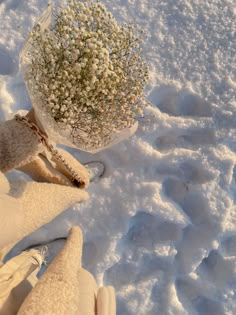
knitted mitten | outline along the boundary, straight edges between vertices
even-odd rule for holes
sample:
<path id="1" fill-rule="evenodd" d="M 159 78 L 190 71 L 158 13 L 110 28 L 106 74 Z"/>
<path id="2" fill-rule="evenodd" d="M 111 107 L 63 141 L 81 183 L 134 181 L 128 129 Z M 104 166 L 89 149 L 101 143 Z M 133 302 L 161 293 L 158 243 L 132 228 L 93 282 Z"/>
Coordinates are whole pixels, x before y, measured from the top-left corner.
<path id="1" fill-rule="evenodd" d="M 15 168 L 24 172 L 31 176 L 34 180 L 42 182 L 48 182 L 70 186 L 75 186 L 75 182 L 72 182 L 71 174 L 62 162 L 54 156 L 50 154 L 43 144 L 39 142 L 38 138 L 34 131 L 29 126 L 14 119 L 2 122 L 0 122 L 0 171 L 4 172 L 4 173 Z M 61 149 L 57 149 L 57 150 L 65 161 L 79 176 L 83 184 L 77 185 L 81 188 L 87 187 L 89 182 L 89 175 L 87 169 L 67 152 Z"/>

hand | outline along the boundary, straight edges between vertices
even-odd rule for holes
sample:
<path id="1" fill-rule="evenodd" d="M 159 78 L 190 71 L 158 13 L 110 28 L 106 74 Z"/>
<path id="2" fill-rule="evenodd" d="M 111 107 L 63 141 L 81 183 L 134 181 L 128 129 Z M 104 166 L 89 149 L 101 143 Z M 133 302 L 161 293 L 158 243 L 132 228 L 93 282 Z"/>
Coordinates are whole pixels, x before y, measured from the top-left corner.
<path id="1" fill-rule="evenodd" d="M 69 166 L 77 173 L 81 180 L 81 184 L 76 181 L 73 182 L 71 174 L 61 161 L 50 155 L 44 145 L 40 143 L 34 131 L 24 124 L 14 119 L 0 123 L 0 171 L 5 172 L 15 168 L 24 172 L 31 176 L 34 180 L 42 182 L 48 182 L 70 186 L 76 186 L 82 188 L 87 187 L 89 182 L 89 174 L 85 167 L 82 165 L 67 152 L 61 149 L 56 149 Z M 46 137 L 45 133 L 40 126 L 38 126 L 33 109 L 26 116 L 27 119 L 38 127 L 41 133 Z"/>

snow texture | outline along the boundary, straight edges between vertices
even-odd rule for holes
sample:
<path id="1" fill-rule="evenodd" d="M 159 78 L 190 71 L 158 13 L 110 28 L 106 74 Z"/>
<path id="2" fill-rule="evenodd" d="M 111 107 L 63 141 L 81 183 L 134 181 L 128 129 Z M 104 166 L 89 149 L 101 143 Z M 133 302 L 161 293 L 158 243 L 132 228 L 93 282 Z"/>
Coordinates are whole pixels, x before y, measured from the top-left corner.
<path id="1" fill-rule="evenodd" d="M 236 103 L 235 99 L 236 77 L 236 9 L 234 0 L 216 0 L 212 1 L 198 0 L 103 0 L 120 22 L 130 21 L 139 24 L 147 33 L 144 48 L 144 55 L 150 65 L 151 78 L 146 93 L 152 105 L 147 108 L 145 117 L 140 119 L 138 132 L 130 139 L 94 155 L 69 149 L 82 163 L 97 160 L 104 162 L 106 169 L 102 179 L 89 186 L 90 200 L 83 204 L 75 206 L 19 243 L 11 253 L 12 256 L 31 244 L 46 242 L 55 238 L 66 236 L 70 226 L 77 224 L 82 228 L 84 236 L 83 265 L 93 273 L 99 284 L 108 284 L 116 287 L 118 315 L 187 315 L 236 315 L 236 154 Z M 17 109 L 30 109 L 30 102 L 18 66 L 18 55 L 28 31 L 47 5 L 47 0 L 0 0 L 0 119 L 8 119 Z M 49 263 L 64 241 L 49 243 Z M 8 176 L 21 176 L 16 171 Z"/>

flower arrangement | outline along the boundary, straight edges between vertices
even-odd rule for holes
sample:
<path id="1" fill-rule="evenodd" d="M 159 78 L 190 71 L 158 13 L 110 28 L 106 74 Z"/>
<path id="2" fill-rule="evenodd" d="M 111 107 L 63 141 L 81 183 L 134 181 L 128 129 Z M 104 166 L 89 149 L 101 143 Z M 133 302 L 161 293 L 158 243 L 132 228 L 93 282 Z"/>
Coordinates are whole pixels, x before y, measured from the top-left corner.
<path id="1" fill-rule="evenodd" d="M 66 6 L 54 13 L 54 20 L 49 27 L 43 28 L 39 22 L 32 30 L 30 34 L 30 48 L 27 52 L 28 67 L 26 73 L 26 80 L 30 94 L 36 96 L 43 112 L 50 116 L 61 134 L 69 138 L 72 144 L 82 149 L 87 150 L 104 147 L 111 142 L 114 134 L 134 124 L 136 117 L 142 113 L 145 103 L 143 96 L 143 90 L 148 78 L 148 68 L 141 56 L 141 33 L 132 25 L 119 25 L 103 4 L 90 0 L 79 1 L 69 0 Z"/>

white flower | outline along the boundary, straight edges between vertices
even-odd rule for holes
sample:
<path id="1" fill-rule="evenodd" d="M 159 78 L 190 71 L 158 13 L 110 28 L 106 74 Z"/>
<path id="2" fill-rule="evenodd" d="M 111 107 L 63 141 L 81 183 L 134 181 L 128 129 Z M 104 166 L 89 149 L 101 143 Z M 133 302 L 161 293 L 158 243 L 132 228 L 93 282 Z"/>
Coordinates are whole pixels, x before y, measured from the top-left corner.
<path id="1" fill-rule="evenodd" d="M 68 130 L 73 144 L 85 149 L 97 148 L 108 144 L 114 131 L 118 131 L 133 124 L 137 113 L 142 113 L 145 104 L 142 100 L 142 92 L 148 77 L 147 67 L 140 55 L 140 46 L 141 42 L 135 28 L 128 25 L 120 26 L 106 9 L 104 5 L 92 0 L 77 1 L 73 0 L 68 0 L 68 4 L 57 12 L 55 21 L 50 30 L 41 30 L 39 25 L 30 32 L 33 43 L 29 56 L 31 63 L 29 67 L 29 79 L 34 87 L 33 93 L 37 93 L 46 110 L 50 112 L 58 126 L 62 125 Z"/>

